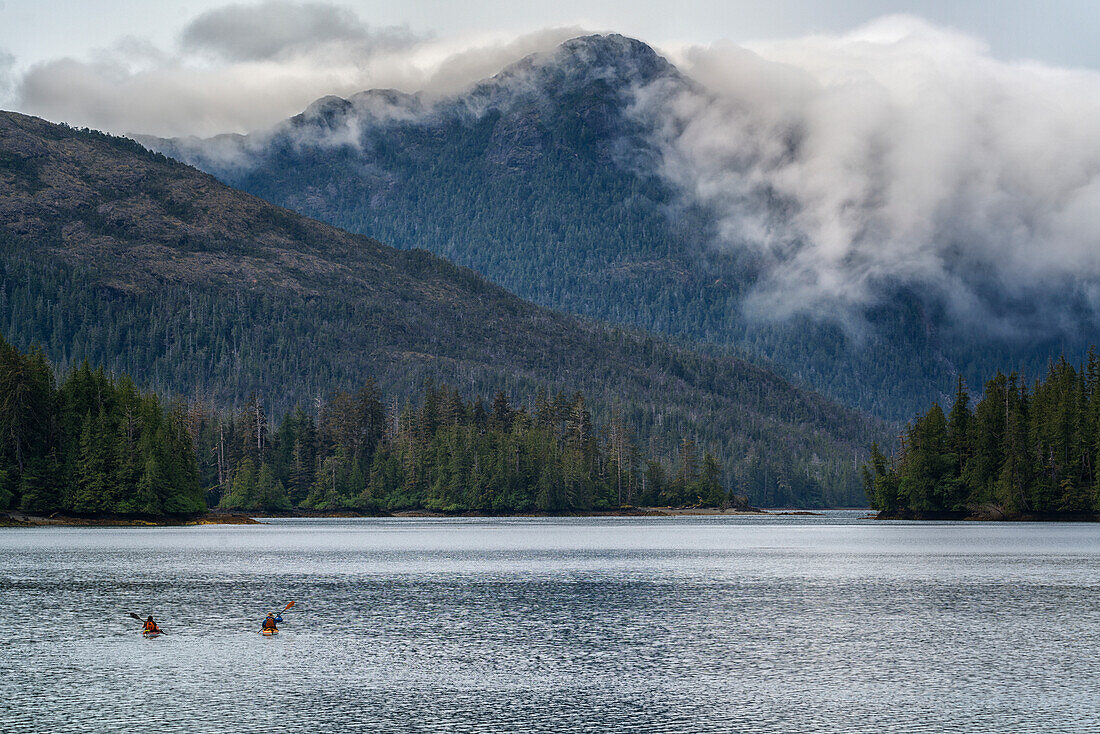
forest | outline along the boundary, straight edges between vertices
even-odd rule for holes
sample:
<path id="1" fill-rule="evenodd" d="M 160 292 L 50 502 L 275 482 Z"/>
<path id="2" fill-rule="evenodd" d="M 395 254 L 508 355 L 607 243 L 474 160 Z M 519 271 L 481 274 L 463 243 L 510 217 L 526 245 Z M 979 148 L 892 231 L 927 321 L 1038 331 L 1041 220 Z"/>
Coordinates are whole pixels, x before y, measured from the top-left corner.
<path id="1" fill-rule="evenodd" d="M 669 466 L 676 462 L 684 436 L 721 461 L 724 483 L 764 506 L 862 506 L 865 502 L 858 469 L 872 440 L 888 436 L 886 425 L 791 384 L 768 369 L 712 348 L 567 316 L 529 304 L 475 274 L 417 249 L 397 250 L 284 210 L 218 183 L 210 176 L 140 148 L 133 141 L 64 127 L 12 113 L 0 113 L 0 330 L 20 350 L 42 346 L 60 377 L 87 361 L 116 376 L 126 374 L 165 401 L 175 395 L 225 411 L 241 409 L 253 395 L 277 421 L 300 405 L 317 416 L 317 396 L 358 389 L 370 376 L 391 401 L 419 403 L 427 380 L 456 387 L 467 400 L 501 392 L 529 412 L 539 386 L 552 394 L 582 392 L 595 425 L 610 426 L 618 413 L 646 454 Z"/>
<path id="2" fill-rule="evenodd" d="M 58 383 L 43 351 L 21 352 L 0 338 L 0 509 L 93 516 L 107 514 L 153 516 L 196 514 L 210 507 L 244 511 L 347 510 L 374 513 L 402 510 L 497 513 L 586 511 L 640 504 L 715 506 L 748 503 L 723 487 L 718 459 L 684 438 L 674 467 L 645 456 L 619 414 L 602 430 L 595 426 L 582 394 L 537 392 L 529 409 L 511 405 L 502 391 L 488 403 L 479 396 L 468 402 L 453 388 L 426 383 L 417 401 L 387 403 L 373 379 L 354 392 L 339 391 L 314 403 L 312 412 L 297 406 L 273 426 L 263 405 L 255 396 L 241 410 L 221 412 L 199 401 L 174 400 L 165 407 L 154 394 L 140 392 L 129 377 L 117 377 L 83 363 Z"/>
<path id="3" fill-rule="evenodd" d="M 889 458 L 874 443 L 869 462 L 862 468 L 864 486 L 873 507 L 885 516 L 932 516 L 952 514 L 989 517 L 1054 516 L 1088 516 L 1100 511 L 1100 358 L 1092 348 L 1083 367 L 1075 367 L 1064 358 L 1051 363 L 1045 377 L 1029 385 L 1016 374 L 997 373 L 985 384 L 983 394 L 973 407 L 964 379 L 959 378 L 953 405 L 946 415 L 937 403 L 907 426 L 897 453 Z"/>

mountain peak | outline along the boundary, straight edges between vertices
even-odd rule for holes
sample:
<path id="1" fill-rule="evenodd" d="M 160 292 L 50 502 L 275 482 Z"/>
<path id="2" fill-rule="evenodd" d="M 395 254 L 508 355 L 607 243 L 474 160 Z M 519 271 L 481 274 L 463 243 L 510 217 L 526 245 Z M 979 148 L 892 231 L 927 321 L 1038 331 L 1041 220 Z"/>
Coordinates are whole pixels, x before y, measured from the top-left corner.
<path id="1" fill-rule="evenodd" d="M 594 93 L 617 106 L 629 105 L 629 97 L 638 89 L 666 79 L 678 84 L 690 84 L 673 65 L 645 43 L 619 34 L 597 34 L 571 39 L 550 50 L 532 54 L 506 67 L 496 75 L 477 84 L 459 102 L 479 115 L 484 109 L 533 106 L 537 108 L 560 109 L 565 98 L 578 93 L 586 95 Z"/>
<path id="2" fill-rule="evenodd" d="M 618 71 L 624 79 L 645 83 L 675 72 L 675 67 L 646 43 L 620 34 L 596 34 L 567 40 L 558 47 L 557 54 L 559 60 L 573 59 L 577 62 L 592 67 Z"/>
<path id="3" fill-rule="evenodd" d="M 514 63 L 492 78 L 489 82 L 506 83 L 535 76 L 545 83 L 569 87 L 580 86 L 599 80 L 625 87 L 645 85 L 664 77 L 680 75 L 675 67 L 644 42 L 618 34 L 594 34 L 568 40 L 552 50 L 530 55 Z"/>
<path id="4" fill-rule="evenodd" d="M 346 99 L 333 95 L 328 95 L 315 100 L 300 114 L 290 118 L 290 123 L 295 126 L 312 125 L 324 125 L 329 126 L 333 125 L 334 121 L 341 118 L 354 108 L 353 104 Z"/>

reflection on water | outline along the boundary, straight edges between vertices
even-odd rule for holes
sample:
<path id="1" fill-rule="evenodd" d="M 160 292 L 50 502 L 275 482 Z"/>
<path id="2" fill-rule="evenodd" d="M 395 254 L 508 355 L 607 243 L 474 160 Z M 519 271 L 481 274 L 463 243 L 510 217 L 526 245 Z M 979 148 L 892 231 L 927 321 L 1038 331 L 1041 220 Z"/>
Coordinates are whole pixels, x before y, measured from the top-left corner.
<path id="1" fill-rule="evenodd" d="M 7 732 L 583 731 L 1096 732 L 1100 717 L 1100 527 L 1086 524 L 886 524 L 859 520 L 860 513 L 833 513 L 826 517 L 404 520 L 284 520 L 261 526 L 140 529 L 0 529 L 0 730 Z M 295 599 L 277 638 L 256 635 L 262 617 Z M 168 634 L 145 641 L 130 613 L 154 614 Z"/>

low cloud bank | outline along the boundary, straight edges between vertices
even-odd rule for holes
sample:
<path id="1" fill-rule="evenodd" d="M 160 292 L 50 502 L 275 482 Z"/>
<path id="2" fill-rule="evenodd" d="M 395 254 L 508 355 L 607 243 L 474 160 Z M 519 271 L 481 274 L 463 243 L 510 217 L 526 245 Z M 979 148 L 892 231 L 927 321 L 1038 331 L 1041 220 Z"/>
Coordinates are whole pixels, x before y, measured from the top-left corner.
<path id="1" fill-rule="evenodd" d="M 954 316 L 1006 333 L 1070 322 L 1069 306 L 1097 314 L 1100 297 L 1100 73 L 996 60 L 981 41 L 910 17 L 888 17 L 840 36 L 819 36 L 739 47 L 728 44 L 671 49 L 670 58 L 703 89 L 641 89 L 638 111 L 658 122 L 664 174 L 691 199 L 711 206 L 720 215 L 719 247 L 751 248 L 764 262 L 767 275 L 745 305 L 756 314 L 782 318 L 796 311 L 831 314 L 842 320 L 903 285 L 945 302 Z"/>

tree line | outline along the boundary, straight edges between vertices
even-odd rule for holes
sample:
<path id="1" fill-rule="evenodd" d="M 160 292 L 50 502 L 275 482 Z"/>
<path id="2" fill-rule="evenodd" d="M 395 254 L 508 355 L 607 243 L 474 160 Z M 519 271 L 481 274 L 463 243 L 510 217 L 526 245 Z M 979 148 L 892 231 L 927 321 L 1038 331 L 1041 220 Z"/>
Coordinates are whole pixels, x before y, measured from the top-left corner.
<path id="1" fill-rule="evenodd" d="M 139 391 L 128 376 L 117 378 L 84 362 L 59 382 L 41 349 L 21 352 L 0 338 L 0 509 L 39 513 L 61 512 L 85 516 L 108 514 L 158 516 L 195 514 L 211 507 L 250 511 L 308 510 L 382 512 L 417 508 L 446 512 L 560 512 L 615 508 L 625 505 L 718 505 L 747 502 L 726 490 L 719 461 L 684 438 L 674 464 L 646 457 L 618 411 L 602 430 L 596 428 L 582 393 L 550 395 L 540 388 L 530 407 L 513 406 L 501 391 L 488 403 L 480 397 L 467 401 L 453 388 L 427 383 L 416 400 L 387 403 L 373 379 L 354 392 L 340 391 L 290 411 L 274 426 L 262 402 L 254 397 L 238 410 L 222 411 L 197 401 L 174 400 L 165 405 L 155 394 Z"/>
<path id="2" fill-rule="evenodd" d="M 481 396 L 467 401 L 453 388 L 426 383 L 417 401 L 386 403 L 373 379 L 355 392 L 340 391 L 315 403 L 313 412 L 297 406 L 272 428 L 258 399 L 228 416 L 196 408 L 197 454 L 212 504 L 228 510 L 349 510 L 376 512 L 421 509 L 445 512 L 560 512 L 611 509 L 626 505 L 719 505 L 747 500 L 731 496 L 722 483 L 722 467 L 712 454 L 698 451 L 690 439 L 683 440 L 674 468 L 644 456 L 618 413 L 603 431 L 596 429 L 582 393 L 550 395 L 539 388 L 531 407 L 513 406 L 501 391 L 488 403 Z"/>
<path id="3" fill-rule="evenodd" d="M 1100 359 L 1092 348 L 1084 365 L 1076 368 L 1063 357 L 1050 364 L 1046 377 L 1029 385 L 1016 374 L 998 373 L 984 385 L 984 392 L 973 408 L 964 380 L 959 377 L 953 404 L 947 416 L 937 403 L 907 426 L 896 454 L 888 458 L 875 443 L 869 461 L 862 469 L 865 490 L 875 509 L 888 514 L 976 513 L 997 516 L 1042 515 L 1082 515 L 1100 512 Z"/>

